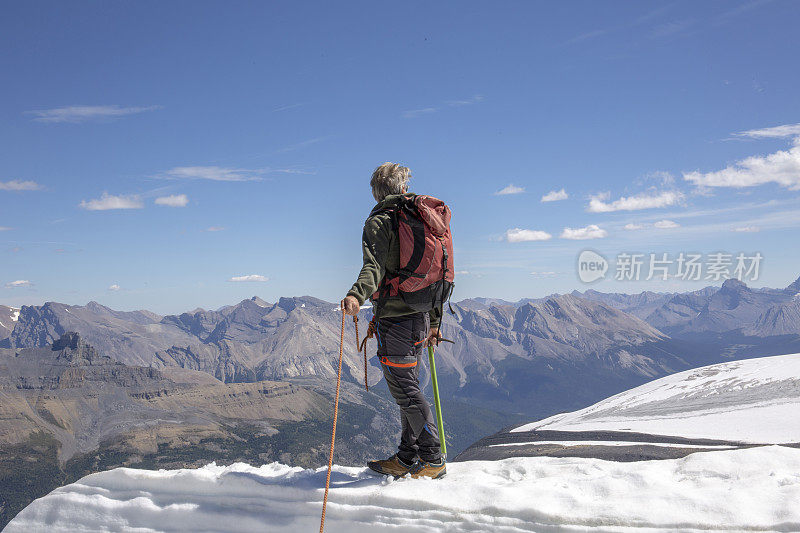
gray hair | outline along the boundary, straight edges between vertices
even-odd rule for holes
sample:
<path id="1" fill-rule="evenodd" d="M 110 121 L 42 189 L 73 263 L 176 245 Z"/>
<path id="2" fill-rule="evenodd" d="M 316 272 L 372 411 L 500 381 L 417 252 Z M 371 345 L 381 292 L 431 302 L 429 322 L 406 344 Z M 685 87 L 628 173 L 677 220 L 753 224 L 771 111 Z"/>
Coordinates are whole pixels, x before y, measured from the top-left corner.
<path id="1" fill-rule="evenodd" d="M 393 194 L 401 194 L 406 192 L 408 182 L 411 177 L 411 173 L 409 168 L 395 163 L 387 162 L 376 168 L 372 175 L 370 183 L 375 201 L 380 202 L 387 196 Z"/>

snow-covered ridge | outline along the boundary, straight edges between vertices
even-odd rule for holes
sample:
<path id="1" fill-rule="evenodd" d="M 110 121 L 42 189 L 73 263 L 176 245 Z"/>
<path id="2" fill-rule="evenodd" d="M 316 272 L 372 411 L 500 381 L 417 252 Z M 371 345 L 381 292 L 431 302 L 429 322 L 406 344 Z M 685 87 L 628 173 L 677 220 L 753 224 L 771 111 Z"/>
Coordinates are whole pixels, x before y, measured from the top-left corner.
<path id="1" fill-rule="evenodd" d="M 718 364 L 673 374 L 611 397 L 579 411 L 557 415 L 513 429 L 511 433 L 539 430 L 572 431 L 617 431 L 767 444 L 796 443 L 800 441 L 800 353 Z"/>
<path id="2" fill-rule="evenodd" d="M 577 458 L 522 457 L 496 461 L 450 463 L 447 476 L 440 480 L 390 479 L 370 476 L 363 468 L 334 467 L 325 525 L 327 533 L 424 532 L 428 533 L 473 531 L 510 533 L 572 530 L 618 532 L 632 528 L 638 531 L 763 530 L 796 531 L 800 529 L 800 449 L 773 446 L 739 450 L 696 453 L 680 459 L 629 463 Z M 99 531 L 186 532 L 248 532 L 293 533 L 318 530 L 326 469 L 305 470 L 274 463 L 257 468 L 238 463 L 227 467 L 211 465 L 195 470 L 153 471 L 118 469 L 85 477 L 32 503 L 7 526 L 3 533 L 45 531 L 57 533 Z"/>
<path id="3" fill-rule="evenodd" d="M 9 330 L 13 330 L 14 326 L 14 323 L 18 321 L 20 314 L 20 308 L 16 308 L 8 306 L 0 306 L 1 307 L 5 307 L 8 311 L 4 312 L 0 316 L 0 327 L 2 327 Z M 4 315 L 9 318 L 12 324 L 6 324 L 1 320 Z"/>

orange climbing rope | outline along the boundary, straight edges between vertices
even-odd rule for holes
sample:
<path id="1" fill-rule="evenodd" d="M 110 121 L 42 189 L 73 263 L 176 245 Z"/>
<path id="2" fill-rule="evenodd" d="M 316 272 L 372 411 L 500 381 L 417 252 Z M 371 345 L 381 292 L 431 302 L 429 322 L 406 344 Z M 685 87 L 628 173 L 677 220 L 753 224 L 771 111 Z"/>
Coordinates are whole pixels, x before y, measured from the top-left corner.
<path id="1" fill-rule="evenodd" d="M 334 412 L 330 450 L 328 466 L 321 518 L 320 533 L 323 533 L 330 482 L 333 460 L 333 456 L 338 413 L 338 404 L 340 392 L 341 376 L 343 354 L 345 318 L 344 301 L 341 301 L 340 306 L 342 315 L 341 319 L 340 342 L 336 391 L 334 405 Z M 357 354 L 363 350 L 364 356 L 364 382 L 366 390 L 368 390 L 367 375 L 367 354 L 366 345 L 367 339 L 371 337 L 374 332 L 374 323 L 370 322 L 367 334 L 359 346 L 358 321 L 357 315 L 353 315 L 353 319 L 355 326 Z"/>
<path id="2" fill-rule="evenodd" d="M 328 495 L 332 468 L 336 426 L 338 414 L 338 405 L 340 389 L 343 351 L 345 317 L 344 304 L 344 300 L 340 304 L 342 314 L 341 319 L 340 343 L 336 390 L 334 406 L 334 412 L 330 450 L 325 489 L 321 516 L 320 533 L 323 533 Z"/>
<path id="3" fill-rule="evenodd" d="M 365 388 L 368 392 L 369 389 L 368 384 L 367 367 L 368 369 L 367 358 L 367 354 L 366 343 L 367 339 L 371 337 L 371 333 L 373 330 L 373 324 L 372 320 L 369 324 L 367 334 L 362 342 L 359 345 L 358 319 L 358 315 L 354 315 L 353 320 L 355 325 L 356 343 L 356 349 L 359 354 L 363 349 L 364 363 L 364 380 Z"/>

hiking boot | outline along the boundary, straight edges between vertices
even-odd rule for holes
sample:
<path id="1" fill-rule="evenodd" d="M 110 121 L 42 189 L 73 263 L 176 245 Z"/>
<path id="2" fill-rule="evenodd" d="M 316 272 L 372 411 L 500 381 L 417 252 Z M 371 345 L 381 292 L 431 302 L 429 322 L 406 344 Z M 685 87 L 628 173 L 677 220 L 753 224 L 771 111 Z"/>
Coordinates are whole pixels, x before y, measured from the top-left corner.
<path id="1" fill-rule="evenodd" d="M 433 463 L 420 460 L 416 462 L 410 470 L 411 477 L 416 479 L 417 478 L 426 477 L 436 479 L 443 477 L 446 473 L 446 465 L 444 460 L 440 458 L 439 462 Z"/>
<path id="2" fill-rule="evenodd" d="M 395 477 L 401 477 L 409 472 L 413 465 L 411 464 L 407 464 L 398 458 L 396 454 L 389 458 L 382 460 L 368 462 L 367 465 L 370 469 L 378 473 L 386 475 L 391 475 Z"/>

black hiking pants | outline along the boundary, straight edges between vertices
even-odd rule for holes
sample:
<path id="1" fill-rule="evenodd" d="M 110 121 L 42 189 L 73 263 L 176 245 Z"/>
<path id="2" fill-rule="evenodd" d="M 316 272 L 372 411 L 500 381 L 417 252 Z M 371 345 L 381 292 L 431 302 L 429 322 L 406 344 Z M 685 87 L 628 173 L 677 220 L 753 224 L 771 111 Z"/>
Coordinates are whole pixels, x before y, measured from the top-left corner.
<path id="1" fill-rule="evenodd" d="M 424 461 L 437 462 L 441 459 L 440 445 L 437 426 L 429 405 L 420 387 L 418 378 L 421 355 L 426 348 L 425 340 L 429 334 L 430 324 L 428 313 L 416 313 L 408 315 L 377 319 L 378 355 L 387 384 L 391 393 L 401 410 L 401 440 L 397 456 L 404 462 L 408 464 L 415 462 L 417 456 Z"/>

